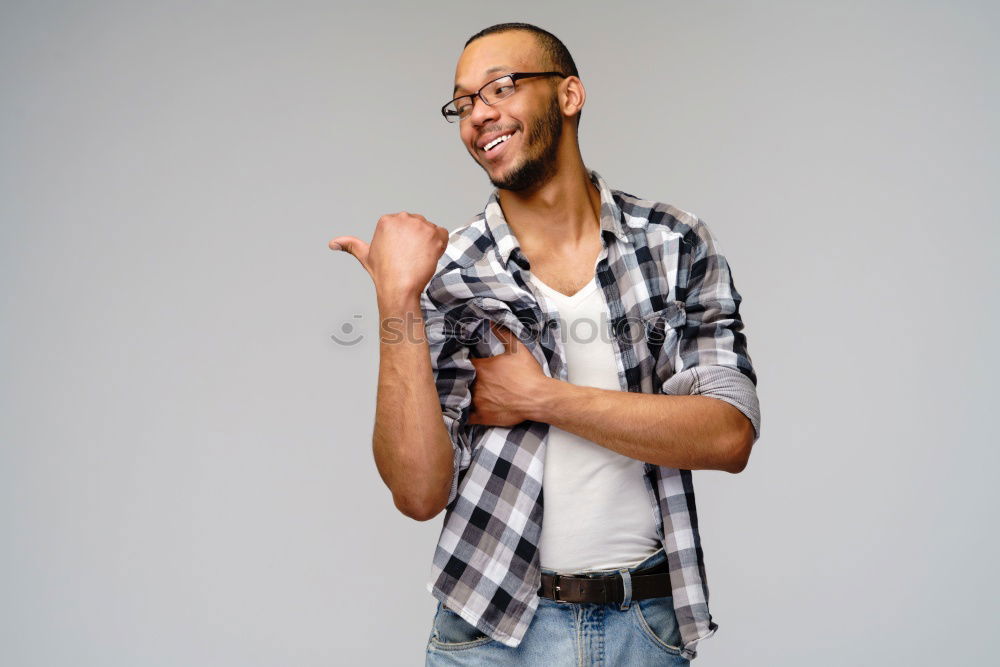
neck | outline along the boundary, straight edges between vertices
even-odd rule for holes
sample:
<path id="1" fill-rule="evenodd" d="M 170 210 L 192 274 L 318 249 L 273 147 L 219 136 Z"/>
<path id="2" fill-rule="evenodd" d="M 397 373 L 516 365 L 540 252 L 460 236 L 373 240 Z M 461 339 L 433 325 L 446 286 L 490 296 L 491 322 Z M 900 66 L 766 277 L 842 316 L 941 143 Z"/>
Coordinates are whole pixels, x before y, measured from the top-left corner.
<path id="1" fill-rule="evenodd" d="M 561 146 L 557 159 L 557 167 L 549 180 L 535 189 L 519 192 L 500 190 L 498 195 L 505 218 L 526 255 L 530 258 L 534 255 L 562 255 L 572 253 L 600 239 L 600 194 L 591 180 L 575 142 L 571 147 Z"/>

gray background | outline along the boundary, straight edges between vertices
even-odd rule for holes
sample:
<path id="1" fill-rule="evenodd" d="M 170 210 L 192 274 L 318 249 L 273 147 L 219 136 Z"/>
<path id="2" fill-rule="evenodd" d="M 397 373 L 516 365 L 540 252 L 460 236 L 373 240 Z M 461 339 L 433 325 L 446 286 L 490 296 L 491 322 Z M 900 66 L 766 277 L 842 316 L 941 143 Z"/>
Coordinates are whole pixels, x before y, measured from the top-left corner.
<path id="1" fill-rule="evenodd" d="M 495 21 L 526 20 L 554 30 L 574 52 L 589 94 L 581 139 L 585 160 L 615 187 L 692 211 L 710 223 L 734 269 L 763 411 L 762 434 L 747 469 L 739 475 L 704 470 L 695 475 L 717 635 L 700 646 L 699 665 L 984 664 L 998 594 L 995 472 L 1000 461 L 993 425 L 996 313 L 998 136 L 997 7 L 986 2 L 671 2 L 544 5 L 538 2 L 347 5 L 332 2 L 4 3 L 0 16 L 0 378 L 0 661 L 5 665 L 421 665 L 434 602 L 424 588 L 442 517 L 420 524 L 396 512 L 369 451 L 378 369 L 373 288 L 356 260 L 325 248 L 334 235 L 369 237 L 380 214 L 409 209 L 453 230 L 482 207 L 491 187 L 436 111 L 447 98 L 464 38 Z M 358 344 L 336 346 L 346 327 Z"/>

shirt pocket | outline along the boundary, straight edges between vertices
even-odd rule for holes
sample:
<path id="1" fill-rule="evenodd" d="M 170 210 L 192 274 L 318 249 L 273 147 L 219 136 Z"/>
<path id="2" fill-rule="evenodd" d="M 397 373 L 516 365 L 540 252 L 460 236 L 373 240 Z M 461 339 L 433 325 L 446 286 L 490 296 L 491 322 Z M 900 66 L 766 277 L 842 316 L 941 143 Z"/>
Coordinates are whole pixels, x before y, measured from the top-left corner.
<path id="1" fill-rule="evenodd" d="M 645 319 L 645 340 L 653 361 L 654 374 L 654 392 L 659 393 L 662 386 L 678 369 L 680 363 L 678 353 L 687 322 L 687 315 L 684 301 L 671 300 L 663 309 L 654 312 Z"/>

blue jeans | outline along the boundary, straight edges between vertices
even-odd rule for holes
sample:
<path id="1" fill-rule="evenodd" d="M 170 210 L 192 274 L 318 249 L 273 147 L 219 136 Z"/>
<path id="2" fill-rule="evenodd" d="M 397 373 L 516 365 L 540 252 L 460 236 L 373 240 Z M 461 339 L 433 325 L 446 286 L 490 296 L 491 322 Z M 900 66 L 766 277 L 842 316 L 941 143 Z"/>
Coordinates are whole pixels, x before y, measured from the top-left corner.
<path id="1" fill-rule="evenodd" d="M 525 637 L 517 648 L 512 648 L 485 635 L 458 615 L 438 602 L 426 651 L 426 666 L 539 665 L 554 667 L 600 664 L 635 666 L 690 665 L 690 661 L 680 656 L 680 634 L 671 596 L 631 601 L 631 588 L 626 580 L 626 599 L 621 603 L 600 604 L 558 602 L 542 597 Z M 595 575 L 622 573 L 624 577 L 634 571 L 662 563 L 666 558 L 663 548 L 635 567 L 589 573 Z"/>

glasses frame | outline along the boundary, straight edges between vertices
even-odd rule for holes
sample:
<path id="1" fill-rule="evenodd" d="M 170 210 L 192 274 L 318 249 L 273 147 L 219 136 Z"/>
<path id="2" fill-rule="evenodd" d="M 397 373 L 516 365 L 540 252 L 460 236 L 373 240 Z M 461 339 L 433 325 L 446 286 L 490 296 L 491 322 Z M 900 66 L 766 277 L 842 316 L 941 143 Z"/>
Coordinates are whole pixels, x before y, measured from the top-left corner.
<path id="1" fill-rule="evenodd" d="M 511 78 L 514 90 L 511 94 L 499 99 L 501 100 L 511 96 L 517 89 L 517 81 L 527 78 L 543 76 L 558 76 L 566 79 L 568 75 L 555 71 L 548 71 L 544 72 L 512 72 L 499 76 L 483 85 L 476 93 L 459 96 L 451 100 L 441 107 L 441 112 L 447 122 L 454 123 L 463 120 L 458 114 L 449 114 L 446 109 L 458 100 L 466 98 L 472 98 L 473 109 L 477 97 L 488 106 L 493 106 L 483 96 L 482 91 L 492 84 L 504 78 Z"/>

